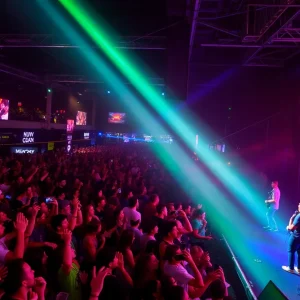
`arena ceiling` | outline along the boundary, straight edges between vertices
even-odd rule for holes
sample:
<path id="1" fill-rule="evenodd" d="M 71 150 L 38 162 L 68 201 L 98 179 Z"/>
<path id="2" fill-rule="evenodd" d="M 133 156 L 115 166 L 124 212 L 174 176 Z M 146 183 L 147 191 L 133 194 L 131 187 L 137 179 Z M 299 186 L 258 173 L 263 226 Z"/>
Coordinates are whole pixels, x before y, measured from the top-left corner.
<path id="1" fill-rule="evenodd" d="M 163 86 L 166 73 L 166 56 L 168 28 L 170 24 L 170 17 L 176 15 L 189 24 L 189 54 L 187 58 L 189 69 L 189 79 L 194 83 L 204 84 L 219 71 L 236 66 L 272 68 L 282 68 L 291 64 L 296 64 L 300 55 L 300 1 L 294 0 L 156 0 L 150 1 L 126 0 L 88 0 L 89 4 L 119 33 L 113 38 L 118 49 L 134 53 L 143 61 L 151 66 L 155 75 L 148 79 L 154 84 Z M 83 59 L 78 54 L 79 46 L 68 41 L 57 26 L 47 17 L 43 13 L 36 1 L 3 0 L 0 21 L 0 81 L 7 84 L 13 80 L 25 80 L 40 83 L 47 81 L 55 82 L 62 86 L 76 84 L 90 85 L 103 82 L 103 78 L 96 78 L 89 73 L 89 69 Z M 66 18 L 76 27 L 75 22 L 65 13 Z M 62 10 L 57 0 L 49 0 L 57 5 L 58 9 Z M 89 40 L 91 47 L 96 46 Z"/>

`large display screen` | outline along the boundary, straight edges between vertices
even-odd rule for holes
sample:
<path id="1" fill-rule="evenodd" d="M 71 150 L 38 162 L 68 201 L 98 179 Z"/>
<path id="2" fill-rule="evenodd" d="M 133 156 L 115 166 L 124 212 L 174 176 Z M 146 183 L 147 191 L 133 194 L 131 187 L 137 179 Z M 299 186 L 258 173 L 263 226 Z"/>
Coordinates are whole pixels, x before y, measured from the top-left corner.
<path id="1" fill-rule="evenodd" d="M 87 123 L 87 113 L 82 111 L 78 111 L 76 117 L 76 125 L 86 125 Z"/>
<path id="2" fill-rule="evenodd" d="M 74 129 L 74 120 L 70 119 L 68 119 L 67 122 L 67 133 L 73 133 Z"/>
<path id="3" fill-rule="evenodd" d="M 119 124 L 124 124 L 126 120 L 126 113 L 109 112 L 108 121 L 108 123 Z"/>
<path id="4" fill-rule="evenodd" d="M 0 99 L 0 119 L 3 120 L 8 120 L 9 114 L 9 100 L 1 98 Z"/>

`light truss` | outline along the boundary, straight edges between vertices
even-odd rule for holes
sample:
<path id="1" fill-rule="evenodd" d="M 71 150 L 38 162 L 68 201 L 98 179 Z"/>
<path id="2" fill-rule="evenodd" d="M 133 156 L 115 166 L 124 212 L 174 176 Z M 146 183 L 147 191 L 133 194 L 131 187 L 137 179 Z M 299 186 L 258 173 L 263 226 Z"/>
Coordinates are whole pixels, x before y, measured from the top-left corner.
<path id="1" fill-rule="evenodd" d="M 60 74 L 56 75 L 48 75 L 47 78 L 50 82 L 64 83 L 68 83 L 89 84 L 102 84 L 107 83 L 103 80 L 98 80 L 85 77 L 87 76 L 82 75 L 62 74 L 63 75 Z M 150 84 L 156 86 L 165 86 L 165 82 L 163 78 L 156 77 L 158 78 L 152 77 L 154 78 L 149 78 L 147 79 Z M 129 84 L 129 82 L 125 82 L 125 84 Z"/>
<path id="2" fill-rule="evenodd" d="M 296 45 L 300 45 L 300 28 L 283 28 L 282 30 L 278 32 L 272 40 L 272 43 L 280 43 L 282 44 L 287 43 L 291 43 Z"/>
<path id="3" fill-rule="evenodd" d="M 197 23 L 198 16 L 201 4 L 201 0 L 195 0 L 194 10 L 193 13 L 193 17 L 191 27 L 190 39 L 189 46 L 189 63 L 191 60 L 194 43 L 195 35 L 196 31 Z"/>
<path id="4" fill-rule="evenodd" d="M 80 48 L 79 45 L 67 43 L 57 36 L 49 34 L 0 34 L 0 48 L 44 48 Z M 116 43 L 115 47 L 119 49 L 136 50 L 166 50 L 166 38 L 163 36 L 125 36 L 123 37 L 118 37 L 115 43 Z"/>
<path id="5" fill-rule="evenodd" d="M 267 30 L 265 25 L 262 29 L 261 33 L 262 32 L 257 41 L 262 41 L 260 47 L 253 52 L 245 61 L 244 66 L 248 66 L 254 63 L 258 60 L 261 61 L 260 55 L 265 45 L 269 45 L 273 44 L 274 40 L 282 30 L 290 26 L 293 20 L 298 16 L 300 11 L 300 7 L 295 8 L 279 8 L 277 13 L 275 13 L 274 17 L 271 22 L 269 26 L 273 26 L 272 30 Z M 271 65 L 273 67 L 283 66 L 283 62 L 288 58 L 282 56 L 281 59 L 276 61 L 276 59 L 272 60 Z M 285 47 L 286 49 L 285 45 L 279 45 Z M 290 58 L 290 56 L 287 57 Z"/>
<path id="6" fill-rule="evenodd" d="M 44 81 L 38 76 L 29 72 L 13 67 L 6 64 L 0 63 L 0 72 L 2 72 L 11 75 L 15 77 L 21 78 L 26 80 L 29 81 L 40 84 L 44 84 Z"/>

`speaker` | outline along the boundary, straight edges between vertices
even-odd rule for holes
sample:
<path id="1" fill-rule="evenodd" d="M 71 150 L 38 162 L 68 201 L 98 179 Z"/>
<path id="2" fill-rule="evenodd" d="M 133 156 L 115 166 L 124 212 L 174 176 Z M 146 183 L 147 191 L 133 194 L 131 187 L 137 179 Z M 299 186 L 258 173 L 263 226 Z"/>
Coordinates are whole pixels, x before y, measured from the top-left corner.
<path id="1" fill-rule="evenodd" d="M 289 300 L 271 280 L 269 282 L 258 297 L 258 300 Z"/>

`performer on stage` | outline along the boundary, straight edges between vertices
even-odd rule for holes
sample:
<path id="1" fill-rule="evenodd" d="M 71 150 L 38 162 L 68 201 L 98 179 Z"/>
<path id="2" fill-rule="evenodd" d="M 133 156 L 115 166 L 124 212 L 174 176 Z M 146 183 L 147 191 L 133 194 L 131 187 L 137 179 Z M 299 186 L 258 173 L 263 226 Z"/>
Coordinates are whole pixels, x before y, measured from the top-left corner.
<path id="1" fill-rule="evenodd" d="M 280 196 L 280 191 L 278 187 L 278 181 L 274 181 L 271 183 L 272 189 L 271 193 L 270 191 L 270 196 L 268 200 L 265 200 L 265 202 L 267 206 L 267 210 L 266 214 L 267 220 L 267 226 L 263 228 L 269 231 L 274 231 L 274 232 L 278 231 L 278 228 L 275 220 L 274 215 L 279 208 Z"/>
<path id="2" fill-rule="evenodd" d="M 290 235 L 288 247 L 288 256 L 289 266 L 282 266 L 283 270 L 288 272 L 293 273 L 300 275 L 300 202 L 298 205 L 298 209 L 292 216 L 289 221 L 289 225 L 287 226 L 287 230 L 291 233 Z M 294 267 L 295 259 L 295 252 L 297 252 L 298 258 L 297 263 L 297 267 Z"/>

